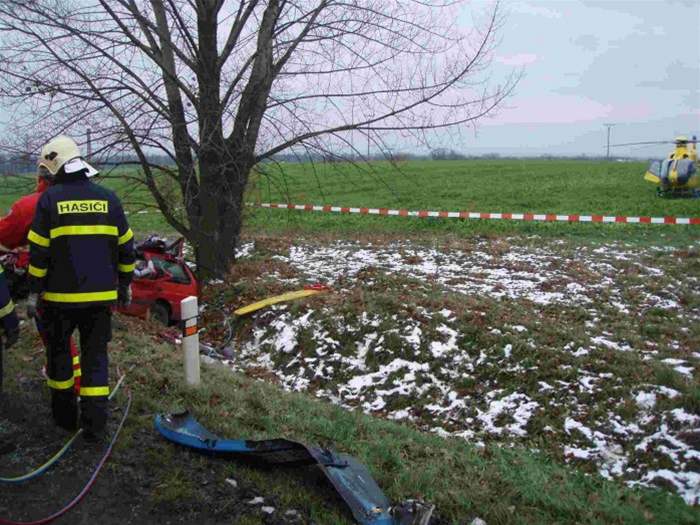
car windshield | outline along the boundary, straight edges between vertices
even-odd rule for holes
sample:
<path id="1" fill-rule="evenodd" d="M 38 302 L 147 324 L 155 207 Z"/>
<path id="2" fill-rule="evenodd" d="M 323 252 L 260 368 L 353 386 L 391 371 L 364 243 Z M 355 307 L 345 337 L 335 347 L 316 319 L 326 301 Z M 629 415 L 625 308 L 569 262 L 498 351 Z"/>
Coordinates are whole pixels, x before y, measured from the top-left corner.
<path id="1" fill-rule="evenodd" d="M 166 272 L 171 275 L 170 281 L 173 282 L 183 284 L 189 284 L 191 281 L 189 276 L 182 264 L 174 261 L 171 261 L 154 257 L 151 259 L 156 269 L 160 271 Z"/>

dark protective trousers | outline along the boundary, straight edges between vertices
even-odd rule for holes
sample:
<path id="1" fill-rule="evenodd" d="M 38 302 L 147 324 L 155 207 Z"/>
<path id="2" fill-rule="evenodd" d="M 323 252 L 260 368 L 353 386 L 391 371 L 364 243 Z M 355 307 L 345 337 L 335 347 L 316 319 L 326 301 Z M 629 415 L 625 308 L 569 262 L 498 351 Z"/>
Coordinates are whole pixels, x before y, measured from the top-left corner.
<path id="1" fill-rule="evenodd" d="M 54 306 L 47 306 L 43 312 L 43 322 L 48 340 L 47 349 L 47 370 L 48 382 L 51 392 L 51 405 L 53 418 L 57 425 L 69 430 L 76 429 L 78 421 L 78 407 L 74 389 L 73 368 L 70 346 L 70 338 L 76 327 L 79 332 L 81 363 L 82 370 L 80 392 L 80 426 L 88 433 L 99 434 L 103 431 L 107 420 L 108 400 L 108 366 L 107 345 L 111 338 L 111 312 L 109 307 L 103 306 L 72 308 L 58 308 Z"/>
<path id="2" fill-rule="evenodd" d="M 3 341 L 1 336 L 0 339 L 0 395 L 2 394 L 3 380 L 3 376 L 4 372 L 3 367 Z"/>
<path id="3" fill-rule="evenodd" d="M 69 342 L 73 368 L 74 388 L 77 396 L 79 395 L 81 378 L 80 358 L 78 348 L 73 337 L 70 337 Z M 34 319 L 37 330 L 39 333 L 45 348 L 48 348 L 48 338 L 47 329 L 43 320 L 43 308 L 40 308 L 37 315 Z"/>

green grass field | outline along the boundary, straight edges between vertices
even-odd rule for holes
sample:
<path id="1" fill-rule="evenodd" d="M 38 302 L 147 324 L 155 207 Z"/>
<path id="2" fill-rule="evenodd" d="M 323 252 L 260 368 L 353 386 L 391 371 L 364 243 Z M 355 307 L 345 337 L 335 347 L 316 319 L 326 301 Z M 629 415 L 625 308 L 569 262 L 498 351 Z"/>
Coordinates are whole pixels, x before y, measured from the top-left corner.
<path id="1" fill-rule="evenodd" d="M 700 203 L 696 200 L 666 200 L 655 197 L 655 188 L 641 178 L 646 168 L 645 163 L 613 163 L 559 160 L 471 160 L 467 161 L 428 161 L 410 162 L 394 167 L 387 163 L 378 163 L 367 166 L 336 164 L 263 166 L 262 174 L 253 179 L 249 199 L 258 202 L 289 202 L 297 204 L 317 204 L 459 211 L 532 213 L 676 216 L 697 216 L 700 212 Z M 596 240 L 621 239 L 637 242 L 686 242 L 688 237 L 697 238 L 696 228 L 662 228 L 640 225 L 555 224 L 525 223 L 514 221 L 489 221 L 352 216 L 277 210 L 259 210 L 250 213 L 248 225 L 251 229 L 266 231 L 300 231 L 349 233 L 358 232 L 417 233 L 446 233 L 460 236 L 520 234 L 524 235 L 567 236 Z"/>
<path id="2" fill-rule="evenodd" d="M 700 226 L 557 224 L 356 216 L 248 208 L 244 232 L 254 249 L 237 263 L 224 281 L 206 286 L 201 300 L 209 305 L 201 326 L 214 327 L 218 307 L 232 308 L 318 280 L 334 279 L 337 292 L 256 317 L 240 327 L 235 370 L 205 366 L 203 388 L 194 391 L 183 386 L 180 352 L 158 342 L 159 327 L 122 317 L 110 347 L 112 365 L 127 371 L 135 408 L 102 481 L 111 493 L 104 500 L 92 493 L 80 507 L 87 520 L 131 502 L 144 522 L 271 523 L 247 502 L 258 494 L 279 510 L 298 509 L 307 522 L 333 525 L 351 522 L 331 493 L 313 478 L 289 471 L 271 471 L 183 452 L 158 438 L 151 427 L 154 413 L 187 406 L 213 431 L 228 437 L 288 437 L 316 443 L 328 443 L 363 460 L 392 500 L 418 496 L 437 504 L 439 523 L 464 524 L 479 516 L 489 523 L 700 523 L 697 508 L 687 506 L 671 488 L 626 488 L 625 479 L 603 480 L 594 462 L 570 461 L 565 446 L 598 455 L 581 431 L 571 430 L 569 419 L 605 435 L 606 447 L 633 467 L 690 473 L 694 466 L 670 462 L 663 434 L 639 455 L 634 445 L 673 418 L 698 413 L 698 379 L 681 374 L 673 366 L 696 366 Z M 642 180 L 644 164 L 529 160 L 523 161 L 411 162 L 395 168 L 387 164 L 268 165 L 252 179 L 247 201 L 447 210 L 700 216 L 700 201 L 668 201 L 656 198 L 653 187 Z M 5 392 L 11 392 L 17 420 L 0 431 L 24 438 L 25 414 L 38 414 L 29 437 L 51 435 L 47 449 L 20 448 L 13 457 L 13 468 L 35 463 L 60 441 L 52 432 L 39 370 L 44 359 L 36 336 L 26 329 L 18 348 L 7 353 Z M 385 374 L 363 390 L 367 404 L 383 396 L 387 405 L 363 415 L 359 398 L 350 410 L 318 398 L 319 388 L 336 395 L 357 375 L 372 375 L 398 359 L 421 366 L 410 382 L 400 370 Z M 132 227 L 141 235 L 151 231 L 172 233 L 145 190 L 110 175 L 101 181 L 116 190 L 126 205 Z M 516 395 L 523 405 L 537 403 L 523 437 L 491 435 L 479 416 Z M 59 468 L 45 484 L 0 495 L 0 514 L 30 520 L 39 509 L 12 501 L 12 497 L 40 497 L 47 505 L 67 496 L 56 481 L 76 476 Z M 3 179 L 0 213 L 34 185 L 31 178 Z M 633 427 L 640 418 L 649 424 L 616 449 L 610 421 Z M 435 385 L 447 385 L 467 404 L 450 420 L 437 420 L 443 405 L 454 401 Z M 289 352 L 280 352 L 275 327 L 283 332 L 303 318 L 308 325 L 298 331 Z M 518 404 L 491 421 L 498 429 L 514 425 Z M 693 454 L 697 434 L 672 427 Z M 385 418 L 410 407 L 416 418 L 399 423 Z M 340 364 L 353 362 L 364 347 L 366 369 L 350 370 Z M 659 395 L 655 407 L 642 408 L 638 396 Z M 453 347 L 438 358 L 432 348 L 449 348 L 451 329 L 457 334 Z M 417 349 L 405 339 L 418 327 L 422 334 Z M 425 431 L 442 425 L 454 438 Z M 541 304 L 533 300 L 544 294 L 562 298 Z M 316 378 L 317 363 L 335 367 Z M 502 296 L 527 284 L 528 294 Z M 465 428 L 476 433 L 469 439 L 457 437 Z M 240 486 L 234 491 L 225 479 L 235 478 Z M 408 393 L 394 392 L 396 380 Z"/>
<path id="3" fill-rule="evenodd" d="M 697 201 L 664 201 L 654 197 L 654 187 L 642 179 L 645 168 L 644 163 L 610 163 L 558 160 L 554 161 L 532 160 L 472 160 L 468 161 L 434 161 L 410 162 L 394 167 L 387 163 L 379 163 L 363 166 L 348 164 L 290 164 L 261 167 L 265 176 L 258 180 L 256 194 L 263 201 L 282 202 L 286 201 L 376 207 L 401 207 L 415 209 L 467 210 L 488 212 L 585 213 L 636 215 L 686 215 L 698 212 Z"/>
<path id="4" fill-rule="evenodd" d="M 531 212 L 535 213 L 676 216 L 700 216 L 700 200 L 667 200 L 656 197 L 654 187 L 642 179 L 645 163 L 629 163 L 559 160 L 471 160 L 466 161 L 414 161 L 393 165 L 382 161 L 365 165 L 345 163 L 290 164 L 265 164 L 252 176 L 247 200 L 254 202 L 282 202 L 457 211 L 462 210 L 485 212 Z M 575 237 L 595 240 L 622 239 L 634 242 L 684 243 L 699 236 L 700 228 L 683 226 L 520 223 L 516 221 L 488 221 L 355 216 L 276 210 L 248 209 L 245 228 L 252 232 L 275 232 L 353 234 L 358 232 L 400 234 L 508 235 L 513 234 Z M 119 173 L 111 172 L 104 183 L 116 189 L 132 213 L 130 220 L 135 229 L 141 231 L 168 231 L 169 227 L 158 213 L 137 213 L 153 202 L 145 190 L 114 177 Z M 0 210 L 6 209 L 16 196 L 31 187 L 27 182 L 10 179 L 0 199 Z"/>

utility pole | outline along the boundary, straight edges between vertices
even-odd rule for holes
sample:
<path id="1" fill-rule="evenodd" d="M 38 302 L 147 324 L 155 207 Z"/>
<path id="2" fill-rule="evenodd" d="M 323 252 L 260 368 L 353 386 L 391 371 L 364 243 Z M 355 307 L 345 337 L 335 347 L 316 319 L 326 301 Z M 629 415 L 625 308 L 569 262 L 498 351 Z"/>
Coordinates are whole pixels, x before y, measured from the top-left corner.
<path id="1" fill-rule="evenodd" d="M 369 125 L 367 128 L 367 160 L 369 163 L 370 157 L 370 152 L 371 132 L 371 128 Z M 368 120 L 372 120 L 373 119 L 375 114 L 373 109 L 370 109 L 369 115 L 368 116 Z"/>
<path id="2" fill-rule="evenodd" d="M 607 150 L 606 157 L 609 162 L 610 159 L 610 146 L 611 128 L 616 124 L 612 123 L 604 123 L 603 125 L 607 127 Z"/>
<path id="3" fill-rule="evenodd" d="M 91 158 L 92 154 L 92 145 L 91 128 L 88 127 L 87 130 L 87 157 L 85 157 L 89 160 Z"/>

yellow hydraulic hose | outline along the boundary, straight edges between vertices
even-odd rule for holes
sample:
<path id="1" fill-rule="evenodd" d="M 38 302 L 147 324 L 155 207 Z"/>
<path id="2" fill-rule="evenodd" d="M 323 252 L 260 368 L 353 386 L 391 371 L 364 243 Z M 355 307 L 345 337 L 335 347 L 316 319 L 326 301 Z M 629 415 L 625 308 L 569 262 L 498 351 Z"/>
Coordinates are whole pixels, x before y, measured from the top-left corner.
<path id="1" fill-rule="evenodd" d="M 270 297 L 265 299 L 240 308 L 234 311 L 234 314 L 238 316 L 242 316 L 266 307 L 279 303 L 306 297 L 322 293 L 328 292 L 329 288 L 322 288 L 317 288 L 307 289 L 290 292 L 276 296 Z"/>

